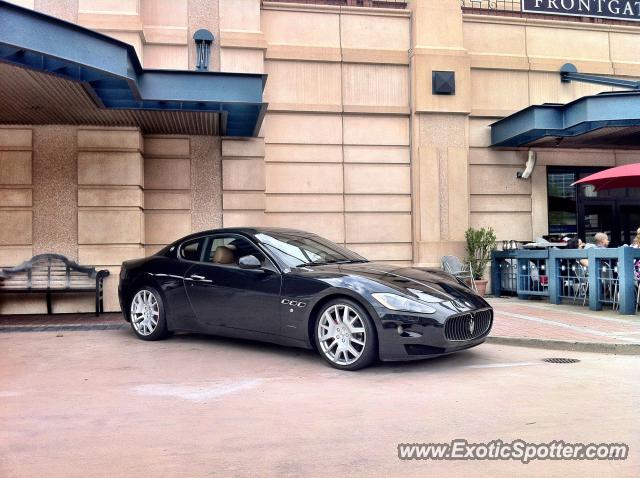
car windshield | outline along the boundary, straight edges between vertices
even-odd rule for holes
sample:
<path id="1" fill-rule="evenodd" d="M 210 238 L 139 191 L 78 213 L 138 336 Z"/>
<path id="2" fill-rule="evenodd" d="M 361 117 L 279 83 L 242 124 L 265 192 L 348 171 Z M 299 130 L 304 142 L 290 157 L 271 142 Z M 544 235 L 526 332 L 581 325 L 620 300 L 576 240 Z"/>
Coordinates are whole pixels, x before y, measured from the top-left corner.
<path id="1" fill-rule="evenodd" d="M 368 262 L 365 258 L 322 237 L 312 234 L 301 235 L 287 232 L 269 232 L 256 233 L 255 237 L 275 256 L 288 267 L 305 267 L 324 264 L 338 263 Z"/>

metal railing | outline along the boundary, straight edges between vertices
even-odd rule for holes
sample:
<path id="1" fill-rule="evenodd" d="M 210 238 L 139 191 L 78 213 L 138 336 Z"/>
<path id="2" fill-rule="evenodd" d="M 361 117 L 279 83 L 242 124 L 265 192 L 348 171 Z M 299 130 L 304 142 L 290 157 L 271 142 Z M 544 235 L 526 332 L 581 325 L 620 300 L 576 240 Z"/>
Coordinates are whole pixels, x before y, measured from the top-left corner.
<path id="1" fill-rule="evenodd" d="M 548 250 L 523 250 L 494 251 L 492 258 L 492 283 L 498 286 L 492 286 L 495 295 L 501 295 L 505 284 L 505 290 L 511 293 L 515 292 L 519 297 L 524 298 L 531 296 L 549 296 L 547 270 Z"/>
<path id="2" fill-rule="evenodd" d="M 484 12 L 488 11 L 517 12 L 521 12 L 521 0 L 460 0 L 461 7 L 470 13 L 474 13 L 473 10 L 480 10 Z"/>
<path id="3" fill-rule="evenodd" d="M 517 295 L 517 290 L 518 272 L 516 254 L 515 250 L 508 250 L 503 251 L 496 251 L 493 253 L 492 272 L 496 274 L 492 278 L 494 291 L 498 290 L 500 294 Z"/>
<path id="4" fill-rule="evenodd" d="M 515 281 L 515 292 L 519 298 L 525 299 L 534 296 L 548 297 L 551 303 L 558 304 L 565 302 L 578 303 L 589 306 L 590 310 L 600 310 L 606 304 L 622 314 L 633 314 L 637 313 L 640 296 L 640 249 L 624 247 L 613 249 L 605 249 L 593 248 L 585 250 L 570 250 L 558 249 L 536 250 L 495 251 L 492 256 L 492 287 L 494 295 L 499 296 L 505 293 L 513 293 L 513 286 Z"/>

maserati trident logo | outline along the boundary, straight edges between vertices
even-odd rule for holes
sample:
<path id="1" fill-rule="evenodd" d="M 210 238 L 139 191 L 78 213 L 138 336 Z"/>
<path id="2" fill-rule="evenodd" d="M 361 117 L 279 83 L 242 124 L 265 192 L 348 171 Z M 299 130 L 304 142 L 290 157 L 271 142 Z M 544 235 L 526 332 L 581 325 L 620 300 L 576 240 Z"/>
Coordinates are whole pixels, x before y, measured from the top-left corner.
<path id="1" fill-rule="evenodd" d="M 472 317 L 469 321 L 469 331 L 472 336 L 473 334 L 475 329 L 475 325 L 474 320 Z"/>

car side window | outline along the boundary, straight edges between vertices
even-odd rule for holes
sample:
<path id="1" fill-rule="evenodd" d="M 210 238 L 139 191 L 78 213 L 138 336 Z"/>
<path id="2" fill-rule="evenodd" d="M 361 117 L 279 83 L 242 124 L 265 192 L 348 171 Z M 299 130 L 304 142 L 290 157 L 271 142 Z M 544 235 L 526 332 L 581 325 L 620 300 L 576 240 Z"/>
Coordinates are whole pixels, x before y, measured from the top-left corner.
<path id="1" fill-rule="evenodd" d="M 246 239 L 238 236 L 212 236 L 208 249 L 208 253 L 204 261 L 212 264 L 239 267 L 238 262 L 239 258 L 249 255 L 255 255 L 263 264 L 265 260 L 264 254 Z"/>
<path id="2" fill-rule="evenodd" d="M 205 240 L 205 238 L 199 238 L 184 242 L 180 247 L 179 252 L 179 257 L 182 259 L 192 261 L 200 261 Z"/>

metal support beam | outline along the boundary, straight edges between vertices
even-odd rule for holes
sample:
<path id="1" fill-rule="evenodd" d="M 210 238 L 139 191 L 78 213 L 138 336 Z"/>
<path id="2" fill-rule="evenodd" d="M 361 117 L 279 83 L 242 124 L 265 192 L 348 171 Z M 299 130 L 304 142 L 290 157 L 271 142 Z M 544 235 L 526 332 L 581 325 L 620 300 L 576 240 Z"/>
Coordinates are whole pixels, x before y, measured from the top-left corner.
<path id="1" fill-rule="evenodd" d="M 568 83 L 574 81 L 623 88 L 627 88 L 633 90 L 640 90 L 640 81 L 625 80 L 613 77 L 601 76 L 579 73 L 574 65 L 570 63 L 565 63 L 560 70 L 561 82 Z"/>

